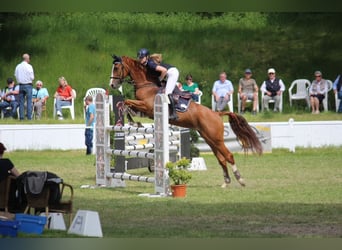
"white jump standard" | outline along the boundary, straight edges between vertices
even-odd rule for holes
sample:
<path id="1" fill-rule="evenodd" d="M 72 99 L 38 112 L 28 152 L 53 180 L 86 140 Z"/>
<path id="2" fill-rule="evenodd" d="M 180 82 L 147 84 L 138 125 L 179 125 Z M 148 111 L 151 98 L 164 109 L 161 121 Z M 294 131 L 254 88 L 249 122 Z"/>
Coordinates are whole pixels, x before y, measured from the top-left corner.
<path id="1" fill-rule="evenodd" d="M 154 127 L 142 128 L 123 126 L 109 126 L 109 106 L 105 101 L 104 95 L 100 93 L 96 97 L 95 105 L 96 103 L 96 184 L 110 187 L 114 186 L 116 180 L 127 180 L 140 181 L 154 183 L 155 189 L 155 193 L 161 196 L 166 196 L 170 193 L 168 173 L 165 167 L 166 164 L 169 160 L 169 145 L 176 145 L 181 143 L 178 141 L 169 141 L 168 104 L 165 95 L 157 95 L 155 99 L 154 108 Z M 125 173 L 111 173 L 110 166 L 111 155 L 130 156 L 153 159 L 155 163 L 154 172 L 154 177 L 148 177 L 132 175 Z M 154 135 L 154 143 L 143 145 L 131 146 L 125 149 L 127 150 L 115 149 L 110 149 L 110 131 L 114 131 L 117 133 L 128 131 L 133 132 L 146 133 L 147 138 L 153 138 L 150 134 Z M 154 153 L 130 150 L 127 149 L 133 149 L 152 148 L 154 146 Z M 137 135 L 138 138 L 145 137 L 141 135 Z M 130 138 L 128 139 L 133 139 L 134 136 Z"/>

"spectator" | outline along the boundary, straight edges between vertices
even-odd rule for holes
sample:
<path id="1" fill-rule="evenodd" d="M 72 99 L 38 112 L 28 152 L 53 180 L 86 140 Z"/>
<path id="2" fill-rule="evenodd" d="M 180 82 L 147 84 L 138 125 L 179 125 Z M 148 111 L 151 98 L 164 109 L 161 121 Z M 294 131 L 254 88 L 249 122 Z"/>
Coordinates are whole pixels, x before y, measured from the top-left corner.
<path id="1" fill-rule="evenodd" d="M 319 109 L 320 103 L 321 105 L 323 100 L 325 97 L 326 92 L 327 94 L 327 89 L 328 85 L 326 80 L 324 79 L 322 79 L 322 73 L 319 71 L 315 71 L 314 76 L 315 74 L 315 80 L 313 80 L 310 86 L 309 91 L 310 101 L 312 109 L 312 114 L 318 114 L 320 113 Z"/>
<path id="2" fill-rule="evenodd" d="M 3 143 L 0 142 L 0 182 L 4 180 L 9 176 L 19 177 L 20 173 L 15 167 L 11 160 L 7 158 L 3 158 L 4 152 L 5 150 L 6 152 L 6 148 Z M 8 206 L 11 212 L 12 209 L 16 211 L 19 209 L 21 209 L 19 205 L 18 195 L 17 188 L 17 184 L 16 180 L 11 180 L 9 193 L 8 200 Z"/>
<path id="3" fill-rule="evenodd" d="M 15 117 L 19 103 L 19 86 L 15 84 L 13 78 L 8 78 L 7 81 L 7 86 L 1 96 L 2 100 L 2 102 L 0 102 L 0 112 L 4 112 L 4 117 Z M 7 107 L 11 107 L 11 109 L 7 111 Z"/>
<path id="4" fill-rule="evenodd" d="M 95 104 L 93 104 L 93 100 L 92 96 L 87 96 L 85 100 L 85 112 L 86 116 L 85 121 L 86 125 L 85 134 L 85 144 L 87 148 L 86 151 L 86 155 L 88 155 L 92 154 L 93 142 L 93 132 L 95 121 Z"/>
<path id="5" fill-rule="evenodd" d="M 333 88 L 334 94 L 337 94 L 337 96 L 340 101 L 338 109 L 338 113 L 342 113 L 342 79 L 341 75 L 338 75 L 335 81 L 334 80 Z"/>
<path id="6" fill-rule="evenodd" d="M 190 74 L 188 74 L 185 79 L 186 79 L 186 83 L 182 85 L 182 89 L 185 91 L 187 91 L 191 92 L 192 96 L 192 99 L 196 102 L 200 101 L 199 100 L 199 96 L 200 92 L 199 89 L 198 84 L 192 81 L 192 75 Z"/>
<path id="7" fill-rule="evenodd" d="M 230 100 L 230 95 L 233 94 L 234 90 L 232 82 L 229 80 L 227 80 L 227 75 L 225 72 L 221 72 L 219 76 L 219 80 L 215 81 L 213 85 L 212 92 L 213 95 L 216 103 L 216 110 L 218 111 L 222 111 L 228 103 Z"/>
<path id="8" fill-rule="evenodd" d="M 36 83 L 36 88 L 33 88 L 32 92 L 33 102 L 33 108 L 36 113 L 36 117 L 39 121 L 40 117 L 41 119 L 42 107 L 46 105 L 46 102 L 49 97 L 49 94 L 47 89 L 45 88 L 43 88 L 43 82 L 39 80 Z"/>
<path id="9" fill-rule="evenodd" d="M 74 98 L 72 88 L 68 83 L 66 79 L 63 76 L 58 79 L 59 83 L 59 86 L 56 91 L 54 95 L 54 98 L 56 98 L 56 113 L 58 117 L 59 120 L 63 120 L 62 108 L 60 107 L 64 106 L 68 106 L 71 105 L 72 99 Z"/>
<path id="10" fill-rule="evenodd" d="M 253 102 L 253 108 L 252 113 L 254 116 L 257 112 L 258 98 L 258 87 L 256 82 L 255 79 L 251 78 L 252 76 L 252 72 L 250 69 L 246 69 L 245 72 L 245 76 L 239 80 L 239 89 L 238 91 L 240 96 L 241 102 L 241 113 L 243 114 L 245 111 L 246 101 L 248 100 L 252 100 Z"/>
<path id="11" fill-rule="evenodd" d="M 24 104 L 25 100 L 25 96 L 26 98 L 26 109 L 27 107 L 26 113 L 27 119 L 30 120 L 32 119 L 32 83 L 34 79 L 34 74 L 33 67 L 29 64 L 30 62 L 30 58 L 29 54 L 23 54 L 22 58 L 24 58 L 22 62 L 16 66 L 15 71 L 15 76 L 20 87 L 19 90 L 19 108 L 20 120 L 24 120 L 25 110 L 25 106 Z"/>
<path id="12" fill-rule="evenodd" d="M 141 65 L 145 66 L 150 74 L 158 77 L 159 81 L 162 82 L 167 76 L 167 80 L 165 90 L 165 94 L 168 98 L 170 102 L 169 106 L 170 110 L 169 115 L 169 119 L 174 120 L 178 119 L 175 109 L 175 105 L 174 101 L 172 97 L 172 93 L 177 83 L 179 75 L 179 71 L 176 67 L 163 62 L 162 63 L 162 58 L 161 54 L 154 54 L 150 56 L 149 50 L 143 48 L 138 51 L 137 56 L 139 61 Z"/>
<path id="13" fill-rule="evenodd" d="M 19 172 L 15 167 L 13 163 L 12 163 L 10 159 L 4 158 L 3 159 L 4 151 L 6 151 L 6 148 L 3 143 L 0 142 L 0 181 L 4 180 L 5 179 L 10 175 L 17 177 L 21 174 Z"/>
<path id="14" fill-rule="evenodd" d="M 280 108 L 279 108 L 282 92 L 285 91 L 285 86 L 282 80 L 276 77 L 276 72 L 274 68 L 270 68 L 269 70 L 268 68 L 268 79 L 265 80 L 262 85 L 260 89 L 264 93 L 263 102 L 264 107 L 265 111 L 269 111 L 269 101 L 274 99 L 275 103 L 274 108 L 274 112 L 279 112 Z"/>

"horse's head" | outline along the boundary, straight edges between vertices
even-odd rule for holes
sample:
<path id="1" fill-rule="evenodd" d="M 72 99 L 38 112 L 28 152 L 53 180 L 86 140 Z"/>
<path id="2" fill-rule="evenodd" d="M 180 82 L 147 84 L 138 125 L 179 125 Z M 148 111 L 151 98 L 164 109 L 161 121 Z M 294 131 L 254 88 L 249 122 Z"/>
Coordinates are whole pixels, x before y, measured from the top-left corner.
<path id="1" fill-rule="evenodd" d="M 132 58 L 125 56 L 120 57 L 120 56 L 113 55 L 113 65 L 109 85 L 116 89 L 120 87 L 126 77 L 129 76 L 131 79 L 130 83 L 134 83 L 136 89 L 150 85 L 158 82 L 158 77 L 151 77 L 144 66 L 140 64 L 140 62 Z"/>
<path id="2" fill-rule="evenodd" d="M 113 65 L 111 74 L 110 78 L 110 82 L 109 84 L 111 87 L 116 89 L 120 87 L 122 83 L 124 78 L 128 76 L 129 72 L 127 68 L 124 67 L 124 64 L 121 57 L 114 55 L 112 56 L 113 60 Z"/>

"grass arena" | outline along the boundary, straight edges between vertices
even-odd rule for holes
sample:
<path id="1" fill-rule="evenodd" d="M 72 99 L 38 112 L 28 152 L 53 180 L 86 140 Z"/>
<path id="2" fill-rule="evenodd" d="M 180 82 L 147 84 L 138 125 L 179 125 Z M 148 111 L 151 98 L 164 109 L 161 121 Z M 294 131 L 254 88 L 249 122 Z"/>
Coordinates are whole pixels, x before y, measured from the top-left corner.
<path id="1" fill-rule="evenodd" d="M 81 188 L 82 185 L 95 185 L 95 157 L 84 157 L 84 150 L 56 151 L 49 150 L 39 151 L 16 151 L 7 153 L 7 157 L 14 159 L 15 164 L 22 172 L 26 170 L 45 170 L 55 172 L 74 187 L 74 214 L 78 209 L 99 211 L 104 238 L 180 238 L 271 237 L 318 238 L 342 237 L 342 198 L 340 194 L 342 185 L 342 158 L 340 147 L 310 149 L 298 148 L 294 154 L 282 149 L 275 149 L 272 153 L 261 156 L 235 154 L 236 160 L 245 177 L 246 187 L 241 187 L 234 178 L 229 187 L 224 189 L 220 187 L 222 180 L 221 169 L 212 153 L 203 154 L 208 170 L 193 172 L 193 177 L 188 186 L 187 197 L 183 199 L 138 197 L 139 193 L 154 193 L 154 186 L 147 183 L 130 182 L 123 188 Z M 46 230 L 38 237 L 76 237 L 64 231 Z M 154 176 L 147 169 L 143 168 L 128 171 L 132 174 Z"/>
<path id="2" fill-rule="evenodd" d="M 303 148 L 298 147 L 295 154 L 286 149 L 273 149 L 271 153 L 266 153 L 261 156 L 255 155 L 234 154 L 236 162 L 245 178 L 246 187 L 242 187 L 234 178 L 228 188 L 221 188 L 221 169 L 213 153 L 201 153 L 207 165 L 207 171 L 192 171 L 193 179 L 188 183 L 187 198 L 177 199 L 169 197 L 159 198 L 140 197 L 139 194 L 156 192 L 154 186 L 144 182 L 126 182 L 126 187 L 109 188 L 96 186 L 95 155 L 85 156 L 84 151 L 74 150 L 13 151 L 6 154 L 8 158 L 13 159 L 16 166 L 22 172 L 27 170 L 50 171 L 58 174 L 65 182 L 74 185 L 74 216 L 78 210 L 91 210 L 99 213 L 103 237 L 108 238 L 253 238 L 329 238 L 342 237 L 342 199 L 340 193 L 342 185 L 342 172 L 340 167 L 342 163 L 341 147 Z M 61 238 L 80 237 L 63 231 L 51 230 L 44 230 L 43 234 L 36 237 Z M 154 174 L 146 168 L 127 170 L 128 174 L 153 178 Z M 33 237 L 22 234 L 18 237 Z"/>

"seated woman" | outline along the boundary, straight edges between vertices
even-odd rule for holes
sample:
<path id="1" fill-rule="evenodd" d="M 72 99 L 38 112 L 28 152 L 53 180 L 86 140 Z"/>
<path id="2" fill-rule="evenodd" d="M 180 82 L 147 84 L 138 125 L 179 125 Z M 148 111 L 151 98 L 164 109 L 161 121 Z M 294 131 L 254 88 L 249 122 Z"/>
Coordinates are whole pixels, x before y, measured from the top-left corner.
<path id="1" fill-rule="evenodd" d="M 311 85 L 309 89 L 310 101 L 312 109 L 312 114 L 320 114 L 319 107 L 325 97 L 325 95 L 327 92 L 327 84 L 326 80 L 322 78 L 322 74 L 320 71 L 316 71 L 315 74 L 315 80 L 313 80 Z"/>
<path id="2" fill-rule="evenodd" d="M 198 84 L 192 81 L 192 75 L 190 74 L 188 74 L 185 79 L 186 79 L 186 83 L 182 85 L 182 88 L 184 91 L 188 91 L 192 93 L 192 99 L 196 102 L 200 101 L 199 100 L 199 96 L 200 92 L 199 89 Z"/>
<path id="3" fill-rule="evenodd" d="M 0 143 L 0 182 L 5 180 L 7 177 L 11 175 L 17 177 L 21 174 L 19 172 L 11 161 L 11 160 L 7 158 L 3 158 L 4 150 L 5 152 L 6 148 L 3 144 L 4 143 Z M 9 201 L 8 201 L 10 209 L 11 208 L 16 207 L 17 204 L 16 199 L 16 183 L 12 181 L 9 196 Z"/>

